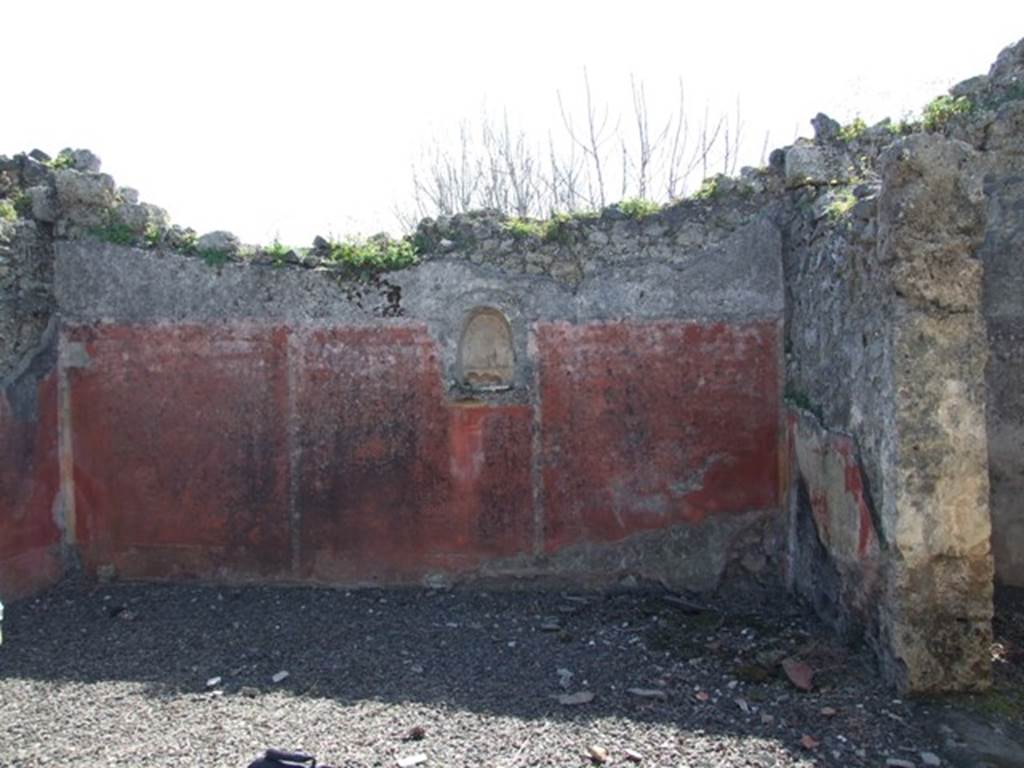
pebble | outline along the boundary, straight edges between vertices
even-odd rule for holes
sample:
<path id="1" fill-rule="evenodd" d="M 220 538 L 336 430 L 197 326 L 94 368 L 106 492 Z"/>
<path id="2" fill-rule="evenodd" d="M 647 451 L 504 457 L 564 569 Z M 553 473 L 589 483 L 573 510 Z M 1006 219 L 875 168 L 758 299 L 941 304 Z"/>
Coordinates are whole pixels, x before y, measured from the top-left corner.
<path id="1" fill-rule="evenodd" d="M 643 758 L 640 752 L 630 749 L 624 749 L 624 755 L 627 760 L 634 763 L 638 763 L 642 762 Z"/>
<path id="2" fill-rule="evenodd" d="M 558 702 L 563 705 L 569 706 L 590 703 L 594 698 L 594 693 L 587 691 L 582 691 L 572 694 L 564 694 L 557 697 Z"/>
<path id="3" fill-rule="evenodd" d="M 925 751 L 920 753 L 920 757 L 923 764 L 932 768 L 936 768 L 942 764 L 941 759 L 934 753 Z"/>
<path id="4" fill-rule="evenodd" d="M 403 741 L 416 741 L 423 740 L 426 736 L 426 730 L 422 725 L 418 725 L 411 728 L 403 737 Z"/>
<path id="5" fill-rule="evenodd" d="M 797 660 L 798 659 L 786 658 L 781 663 L 783 670 L 790 681 L 797 689 L 804 691 L 812 691 L 814 672 L 807 663 Z"/>
<path id="6" fill-rule="evenodd" d="M 281 683 L 291 675 L 288 671 L 283 670 L 274 674 L 271 678 L 272 682 L 275 684 Z"/>
<path id="7" fill-rule="evenodd" d="M 587 755 L 594 764 L 601 764 L 607 762 L 608 758 L 608 751 L 604 747 L 593 745 L 589 747 L 588 746 Z"/>
<path id="8" fill-rule="evenodd" d="M 399 768 L 410 768 L 427 762 L 427 755 L 424 753 L 417 753 L 406 757 L 402 757 L 397 760 L 397 764 Z"/>
<path id="9" fill-rule="evenodd" d="M 667 700 L 667 695 L 665 691 L 658 689 L 634 688 L 630 688 L 626 690 L 628 693 L 638 697 L 663 700 Z"/>
<path id="10" fill-rule="evenodd" d="M 915 764 L 911 761 L 898 758 L 891 757 L 886 759 L 886 764 L 887 768 L 916 768 Z"/>
<path id="11" fill-rule="evenodd" d="M 207 689 L 218 687 L 221 683 L 223 678 L 216 676 L 208 679 L 205 684 Z"/>

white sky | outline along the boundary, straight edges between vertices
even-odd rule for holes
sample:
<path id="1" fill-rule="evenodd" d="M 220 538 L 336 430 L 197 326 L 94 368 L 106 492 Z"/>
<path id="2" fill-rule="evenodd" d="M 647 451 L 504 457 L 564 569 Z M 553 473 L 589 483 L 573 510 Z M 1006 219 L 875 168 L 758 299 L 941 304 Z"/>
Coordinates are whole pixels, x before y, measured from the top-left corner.
<path id="1" fill-rule="evenodd" d="M 409 199 L 411 164 L 430 137 L 453 134 L 460 120 L 507 109 L 511 120 L 542 137 L 560 125 L 555 91 L 579 94 L 584 65 L 596 90 L 615 107 L 628 107 L 630 73 L 644 81 L 652 115 L 674 108 L 677 78 L 682 77 L 690 104 L 720 112 L 741 100 L 750 165 L 758 162 L 765 130 L 774 148 L 810 132 L 808 120 L 821 110 L 844 122 L 859 114 L 869 122 L 914 111 L 955 82 L 986 71 L 1000 49 L 1024 36 L 1024 2 L 831 2 L 687 2 L 518 0 L 514 2 L 260 1 L 109 2 L 0 0 L 0 36 L 4 51 L 3 112 L 0 116 L 0 155 L 38 147 L 53 154 L 67 145 L 95 150 L 121 185 L 138 188 L 144 199 L 167 208 L 174 221 L 200 230 L 230 229 L 249 242 L 269 242 L 278 232 L 285 243 L 307 245 L 315 235 L 398 230 L 392 210 Z"/>

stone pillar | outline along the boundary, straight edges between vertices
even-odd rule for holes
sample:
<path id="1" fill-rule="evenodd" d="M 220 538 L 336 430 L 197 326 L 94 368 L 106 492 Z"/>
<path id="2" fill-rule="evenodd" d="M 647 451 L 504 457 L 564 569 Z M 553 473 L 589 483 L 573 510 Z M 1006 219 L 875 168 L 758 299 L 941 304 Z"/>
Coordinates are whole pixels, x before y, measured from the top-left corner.
<path id="1" fill-rule="evenodd" d="M 1006 103 L 987 127 L 983 157 L 987 206 L 986 240 L 980 255 L 985 267 L 984 302 L 990 352 L 988 375 L 987 418 L 993 535 L 992 540 L 997 582 L 1024 587 L 1024 225 L 1024 104 L 1023 100 Z M 1024 42 L 1017 46 L 1021 70 L 1024 75 Z"/>
<path id="2" fill-rule="evenodd" d="M 988 345 L 981 307 L 982 265 L 974 256 L 984 234 L 983 192 L 971 147 L 936 135 L 917 135 L 892 145 L 881 157 L 882 184 L 876 265 L 890 369 L 878 373 L 888 379 L 891 401 L 884 410 L 886 425 L 881 453 L 880 533 L 884 547 L 882 596 L 878 618 L 878 639 L 885 672 L 901 690 L 917 693 L 977 689 L 989 686 L 993 567 L 990 549 L 989 486 L 985 418 L 985 366 Z"/>

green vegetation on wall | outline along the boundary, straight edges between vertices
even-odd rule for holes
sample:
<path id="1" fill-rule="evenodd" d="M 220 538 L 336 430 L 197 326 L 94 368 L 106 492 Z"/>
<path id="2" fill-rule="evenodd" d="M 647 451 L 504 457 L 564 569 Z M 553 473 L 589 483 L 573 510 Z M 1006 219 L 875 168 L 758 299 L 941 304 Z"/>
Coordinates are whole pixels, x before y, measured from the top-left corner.
<path id="1" fill-rule="evenodd" d="M 52 169 L 56 170 L 61 169 L 74 169 L 74 159 L 71 153 L 65 150 L 60 152 L 56 157 L 51 160 L 46 162 L 46 165 Z"/>
<path id="2" fill-rule="evenodd" d="M 118 220 L 111 215 L 105 224 L 101 226 L 92 228 L 89 233 L 104 241 L 120 245 L 137 245 L 139 240 L 137 233 L 130 227 L 124 223 Z"/>
<path id="3" fill-rule="evenodd" d="M 922 123 L 925 130 L 932 131 L 941 130 L 953 117 L 969 114 L 975 109 L 973 103 L 966 97 L 962 96 L 956 97 L 946 94 L 938 97 L 927 104 L 923 111 Z"/>
<path id="4" fill-rule="evenodd" d="M 418 251 L 410 239 L 394 240 L 381 235 L 366 239 L 353 239 L 342 241 L 329 241 L 328 251 L 323 260 L 325 264 L 338 267 L 349 268 L 357 272 L 376 272 L 396 270 L 411 266 L 419 261 Z"/>
<path id="5" fill-rule="evenodd" d="M 826 207 L 825 212 L 829 219 L 834 221 L 840 219 L 852 210 L 858 200 L 851 189 L 847 188 L 840 191 L 836 192 L 832 199 Z"/>
<path id="6" fill-rule="evenodd" d="M 692 195 L 693 199 L 700 200 L 709 200 L 713 198 L 718 194 L 721 177 L 715 176 L 704 179 L 697 191 Z"/>
<path id="7" fill-rule="evenodd" d="M 643 198 L 630 198 L 620 202 L 617 207 L 622 213 L 633 218 L 640 219 L 658 212 L 662 209 L 662 204 Z"/>
<path id="8" fill-rule="evenodd" d="M 840 139 L 845 142 L 849 142 L 857 139 L 866 132 L 868 126 L 863 119 L 858 116 L 854 120 L 840 128 L 838 135 Z"/>

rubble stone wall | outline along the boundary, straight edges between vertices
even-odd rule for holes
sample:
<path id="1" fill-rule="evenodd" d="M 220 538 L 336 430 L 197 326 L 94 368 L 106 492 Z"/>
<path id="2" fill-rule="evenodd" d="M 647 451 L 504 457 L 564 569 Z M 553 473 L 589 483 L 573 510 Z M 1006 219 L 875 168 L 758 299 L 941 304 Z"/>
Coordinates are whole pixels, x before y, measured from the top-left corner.
<path id="1" fill-rule="evenodd" d="M 0 287 L 0 599 L 30 594 L 55 583 L 63 572 L 61 547 L 63 511 L 58 482 L 56 354 L 56 306 L 53 294 L 53 227 L 31 216 L 31 201 L 23 191 L 36 185 L 49 172 L 42 163 L 25 155 L 14 159 L 0 158 Z"/>
<path id="2" fill-rule="evenodd" d="M 1024 394 L 1024 201 L 1024 40 L 1003 50 L 986 75 L 973 77 L 951 88 L 949 97 L 969 108 L 944 120 L 935 130 L 946 136 L 970 144 L 977 152 L 976 168 L 981 175 L 984 193 L 985 233 L 976 255 L 983 264 L 983 309 L 988 339 L 986 412 L 991 496 L 992 542 L 997 581 L 1009 585 L 1024 586 Z"/>
<path id="3" fill-rule="evenodd" d="M 966 82 L 957 90 L 986 107 L 980 115 L 951 126 L 948 133 L 971 143 L 979 152 L 979 165 L 983 177 L 987 225 L 979 256 L 985 268 L 983 286 L 985 316 L 990 350 L 987 373 L 988 400 L 987 423 L 990 465 L 993 542 L 997 579 L 1008 585 L 1024 586 L 1024 50 L 1019 46 L 1003 52 L 988 77 Z"/>
<path id="4" fill-rule="evenodd" d="M 0 596 L 8 599 L 32 594 L 55 583 L 63 572 L 62 543 L 63 508 L 59 482 L 57 415 L 56 340 L 55 327 L 51 325 L 49 333 L 44 333 L 37 350 L 27 358 L 23 369 L 17 371 L 0 395 Z"/>
<path id="5" fill-rule="evenodd" d="M 789 420 L 793 475 L 790 491 L 789 582 L 843 632 L 864 633 L 877 650 L 888 675 L 901 688 L 919 691 L 986 684 L 988 666 L 992 591 L 984 375 L 987 353 L 981 294 L 982 267 L 975 255 L 984 235 L 984 202 L 977 153 L 965 143 L 935 135 L 917 135 L 892 143 L 878 156 L 878 179 L 861 187 L 858 201 L 835 227 L 816 229 L 813 212 L 796 214 L 793 247 L 785 253 L 789 294 L 787 387 L 792 407 Z"/>
<path id="6" fill-rule="evenodd" d="M 914 691 L 985 687 L 988 677 L 993 560 L 999 581 L 1021 584 L 1021 484 L 1024 462 L 1019 395 L 1024 377 L 1020 356 L 1024 228 L 1019 161 L 1024 133 L 1024 42 L 1004 50 L 988 75 L 964 82 L 934 104 L 924 134 L 881 124 L 852 135 L 822 115 L 815 120 L 816 138 L 784 151 L 778 160 L 797 189 L 783 229 L 787 301 L 786 360 L 790 467 L 787 581 L 842 633 L 864 636 L 874 645 L 889 677 L 901 688 Z"/>

